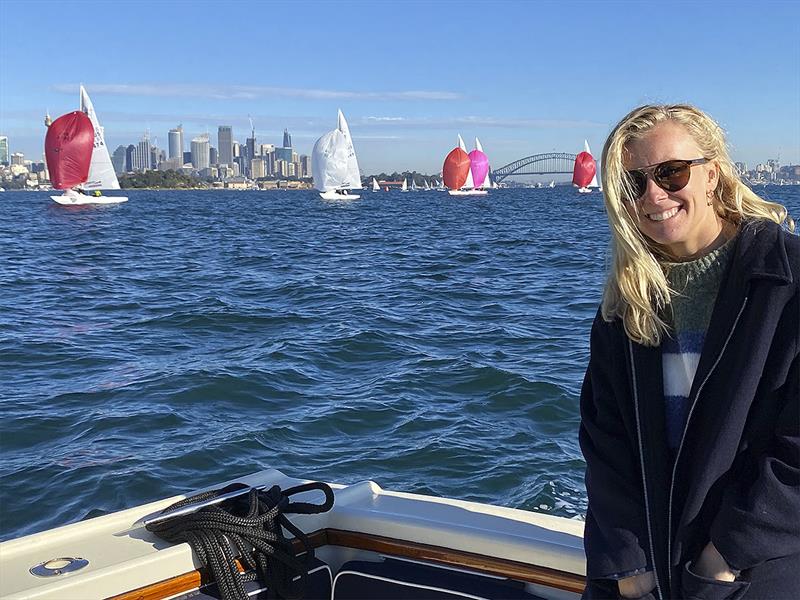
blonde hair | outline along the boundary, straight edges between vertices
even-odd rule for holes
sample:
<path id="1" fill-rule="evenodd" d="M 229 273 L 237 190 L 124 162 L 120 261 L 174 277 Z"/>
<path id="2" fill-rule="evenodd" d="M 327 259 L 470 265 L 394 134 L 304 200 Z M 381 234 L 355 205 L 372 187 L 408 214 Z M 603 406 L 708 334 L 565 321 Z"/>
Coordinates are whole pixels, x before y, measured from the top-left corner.
<path id="1" fill-rule="evenodd" d="M 623 164 L 623 154 L 629 141 L 642 138 L 659 123 L 669 121 L 682 125 L 702 151 L 702 156 L 715 164 L 719 173 L 717 185 L 711 198 L 716 213 L 723 220 L 738 225 L 746 218 L 767 219 L 794 229 L 794 224 L 784 206 L 761 199 L 740 179 L 728 153 L 723 131 L 711 117 L 691 105 L 645 105 L 631 111 L 614 128 L 605 143 L 602 155 L 602 181 L 605 203 L 612 235 L 612 264 L 606 281 L 601 308 L 604 320 L 622 319 L 627 336 L 633 341 L 648 346 L 658 346 L 669 327 L 662 316 L 672 294 L 659 258 L 668 258 L 667 250 L 639 232 L 635 219 L 624 205 L 634 194 Z"/>

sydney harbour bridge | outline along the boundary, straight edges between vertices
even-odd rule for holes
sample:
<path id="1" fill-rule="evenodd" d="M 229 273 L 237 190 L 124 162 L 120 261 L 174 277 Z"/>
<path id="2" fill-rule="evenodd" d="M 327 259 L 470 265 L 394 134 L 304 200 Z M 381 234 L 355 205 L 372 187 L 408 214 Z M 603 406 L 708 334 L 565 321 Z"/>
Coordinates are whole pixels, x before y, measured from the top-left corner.
<path id="1" fill-rule="evenodd" d="M 492 179 L 496 182 L 501 182 L 507 177 L 514 175 L 538 175 L 561 174 L 572 174 L 576 155 L 568 153 L 551 152 L 551 153 L 538 154 L 519 159 L 497 169 L 492 169 Z"/>

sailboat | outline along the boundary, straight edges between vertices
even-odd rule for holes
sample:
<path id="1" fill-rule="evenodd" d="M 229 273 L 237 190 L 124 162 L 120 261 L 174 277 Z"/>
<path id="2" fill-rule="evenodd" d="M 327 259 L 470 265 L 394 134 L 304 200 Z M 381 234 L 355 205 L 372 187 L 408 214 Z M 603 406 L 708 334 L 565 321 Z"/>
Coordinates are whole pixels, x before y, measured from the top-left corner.
<path id="1" fill-rule="evenodd" d="M 470 157 L 467 153 L 465 145 L 462 138 L 459 133 L 458 138 L 458 146 L 451 151 L 445 159 L 443 170 L 444 185 L 448 188 L 449 195 L 484 195 L 488 193 L 484 190 L 476 190 L 474 184 L 472 173 Z"/>
<path id="2" fill-rule="evenodd" d="M 60 146 L 58 139 L 64 140 L 63 136 L 65 132 L 61 127 L 54 131 L 51 139 L 50 129 L 59 119 L 49 126 L 46 138 L 46 159 L 52 176 L 51 162 L 65 164 L 70 161 L 89 162 L 89 168 L 85 179 L 74 183 L 66 187 L 61 187 L 54 182 L 54 187 L 65 190 L 64 195 L 50 197 L 59 204 L 71 205 L 94 204 L 113 204 L 128 201 L 126 196 L 103 196 L 101 190 L 121 189 L 104 140 L 104 131 L 99 122 L 90 98 L 84 87 L 80 85 L 80 112 L 87 116 L 93 130 L 92 144 L 87 148 L 80 144 L 69 144 L 62 150 L 55 151 L 55 148 Z M 51 149 L 50 156 L 47 151 L 48 144 Z M 85 191 L 94 191 L 90 196 Z M 78 121 L 68 120 L 75 125 Z M 66 155 L 56 155 L 66 151 Z M 81 153 L 79 157 L 73 153 Z"/>
<path id="3" fill-rule="evenodd" d="M 347 190 L 362 189 L 360 172 L 348 125 L 341 110 L 339 110 L 337 128 L 326 133 L 317 140 L 312 150 L 312 173 L 315 188 L 320 191 L 320 197 L 328 200 L 357 199 L 361 196 L 354 194 L 349 194 Z"/>
<path id="4" fill-rule="evenodd" d="M 585 139 L 585 147 L 584 151 L 578 154 L 576 158 L 573 173 L 573 185 L 578 186 L 578 193 L 591 193 L 592 189 L 599 187 L 596 174 L 597 170 L 595 161 L 591 154 L 588 143 Z"/>
<path id="5" fill-rule="evenodd" d="M 374 176 L 372 179 L 372 190 L 373 192 L 377 192 L 380 191 L 380 188 Z"/>
<path id="6" fill-rule="evenodd" d="M 556 181 L 552 180 L 551 181 L 548 185 L 549 188 L 554 188 L 555 186 L 555 182 Z"/>
<path id="7" fill-rule="evenodd" d="M 418 186 L 417 186 L 413 177 L 412 175 L 411 185 L 410 190 L 415 192 L 420 190 L 419 189 Z"/>
<path id="8" fill-rule="evenodd" d="M 407 181 L 405 177 L 404 177 L 402 182 L 401 191 L 403 192 L 407 192 L 408 190 Z"/>

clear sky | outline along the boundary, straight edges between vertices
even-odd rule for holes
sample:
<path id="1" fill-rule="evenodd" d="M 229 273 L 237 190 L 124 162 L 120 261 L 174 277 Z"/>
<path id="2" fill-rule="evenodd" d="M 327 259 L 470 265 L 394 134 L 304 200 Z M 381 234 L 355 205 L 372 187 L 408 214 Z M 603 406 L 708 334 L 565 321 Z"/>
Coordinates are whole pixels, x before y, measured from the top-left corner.
<path id="1" fill-rule="evenodd" d="M 596 157 L 612 125 L 631 108 L 645 102 L 691 102 L 711 113 L 727 131 L 734 159 L 754 163 L 779 156 L 782 164 L 800 164 L 800 2 L 627 1 L 623 2 L 381 1 L 280 2 L 176 0 L 103 2 L 0 0 L 0 134 L 8 136 L 11 151 L 41 158 L 44 134 L 43 115 L 48 108 L 53 117 L 78 108 L 78 84 L 87 86 L 110 147 L 137 142 L 147 128 L 160 147 L 167 147 L 167 131 L 182 122 L 188 138 L 207 131 L 216 147 L 218 124 L 233 125 L 234 139 L 244 142 L 253 117 L 258 142 L 281 145 L 283 128 L 290 129 L 296 151 L 309 154 L 316 138 L 335 126 L 337 107 L 347 116 L 363 173 L 399 170 L 437 172 L 460 132 L 470 146 L 477 135 L 495 168 L 528 155 L 549 151 L 578 152 L 587 138 Z"/>

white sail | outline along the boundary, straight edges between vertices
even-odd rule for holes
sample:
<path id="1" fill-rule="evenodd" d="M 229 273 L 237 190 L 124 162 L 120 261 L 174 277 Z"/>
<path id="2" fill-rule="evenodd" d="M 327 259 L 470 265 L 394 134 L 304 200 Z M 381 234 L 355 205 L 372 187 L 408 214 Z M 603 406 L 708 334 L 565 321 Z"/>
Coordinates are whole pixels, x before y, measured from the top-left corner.
<path id="1" fill-rule="evenodd" d="M 407 181 L 404 177 L 401 188 L 401 191 L 408 191 Z"/>
<path id="2" fill-rule="evenodd" d="M 353 186 L 350 180 L 348 167 L 349 159 L 349 148 L 353 148 L 348 143 L 344 135 L 338 128 L 321 136 L 316 142 L 312 151 L 312 175 L 315 189 L 324 192 L 343 189 L 349 189 Z"/>
<path id="3" fill-rule="evenodd" d="M 88 179 L 81 187 L 87 190 L 121 189 L 104 139 L 103 129 L 100 125 L 92 103 L 84 87 L 80 85 L 80 110 L 88 116 L 94 128 L 94 143 L 89 172 Z"/>
<path id="4" fill-rule="evenodd" d="M 415 181 L 412 176 L 411 187 L 411 191 L 418 191 L 419 188 L 418 187 L 415 182 Z"/>
<path id="5" fill-rule="evenodd" d="M 465 184 L 459 189 L 471 189 L 475 188 L 472 173 L 470 168 L 467 174 L 467 178 Z M 465 144 L 459 133 L 458 135 L 459 147 L 466 153 L 468 154 Z"/>
<path id="6" fill-rule="evenodd" d="M 597 174 L 595 171 L 595 174 L 590 182 L 587 187 L 591 189 L 592 188 L 599 188 L 599 186 L 597 178 Z M 587 140 L 585 140 L 585 150 L 588 154 L 592 155 Z"/>
<path id="7" fill-rule="evenodd" d="M 355 151 L 347 122 L 341 110 L 338 110 L 338 128 L 344 135 L 348 145 L 348 163 L 347 170 L 349 180 L 354 184 L 349 186 L 349 189 L 362 189 L 360 172 Z"/>
<path id="8" fill-rule="evenodd" d="M 372 179 L 372 191 L 376 191 L 375 192 L 380 190 L 380 188 L 374 176 Z"/>

